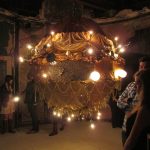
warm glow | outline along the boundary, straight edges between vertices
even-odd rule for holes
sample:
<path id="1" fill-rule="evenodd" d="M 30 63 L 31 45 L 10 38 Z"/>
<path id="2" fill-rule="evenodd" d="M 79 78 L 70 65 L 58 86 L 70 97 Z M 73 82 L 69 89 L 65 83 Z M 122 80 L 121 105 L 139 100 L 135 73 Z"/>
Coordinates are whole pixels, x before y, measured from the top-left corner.
<path id="1" fill-rule="evenodd" d="M 56 116 L 61 117 L 61 114 L 59 113 L 56 114 L 58 115 Z"/>
<path id="2" fill-rule="evenodd" d="M 118 48 L 121 48 L 123 46 L 120 44 L 119 43 Z"/>
<path id="3" fill-rule="evenodd" d="M 45 73 L 43 73 L 42 76 L 43 78 L 47 78 L 47 74 Z"/>
<path id="4" fill-rule="evenodd" d="M 56 33 L 53 31 L 51 31 L 50 34 L 53 35 Z"/>
<path id="5" fill-rule="evenodd" d="M 90 124 L 91 129 L 95 129 L 95 124 L 93 123 Z"/>
<path id="6" fill-rule="evenodd" d="M 117 36 L 113 39 L 116 41 L 118 41 L 119 38 Z"/>
<path id="7" fill-rule="evenodd" d="M 100 116 L 97 116 L 97 120 L 100 120 Z"/>
<path id="8" fill-rule="evenodd" d="M 73 118 L 76 116 L 73 114 L 70 116 Z"/>
<path id="9" fill-rule="evenodd" d="M 119 78 L 125 78 L 127 76 L 127 72 L 125 70 L 121 69 L 116 69 L 118 70 L 115 70 L 114 74 L 115 78 L 121 77 Z"/>
<path id="10" fill-rule="evenodd" d="M 69 55 L 69 51 L 67 51 L 66 53 L 67 57 Z"/>
<path id="11" fill-rule="evenodd" d="M 15 102 L 19 102 L 20 98 L 20 97 L 17 96 L 13 98 L 14 103 Z"/>
<path id="12" fill-rule="evenodd" d="M 29 50 L 33 48 L 31 44 L 27 44 L 27 47 Z"/>
<path id="13" fill-rule="evenodd" d="M 126 50 L 123 48 L 122 48 L 118 51 L 122 53 Z"/>
<path id="14" fill-rule="evenodd" d="M 93 54 L 93 49 L 91 48 L 89 48 L 88 51 L 89 54 Z"/>
<path id="15" fill-rule="evenodd" d="M 71 117 L 67 117 L 67 121 L 70 122 L 71 122 Z"/>
<path id="16" fill-rule="evenodd" d="M 49 63 L 52 65 L 56 65 L 58 63 L 55 61 Z"/>
<path id="17" fill-rule="evenodd" d="M 94 33 L 91 29 L 89 32 L 90 36 L 91 35 Z"/>
<path id="18" fill-rule="evenodd" d="M 24 62 L 24 58 L 23 57 L 19 57 L 19 60 L 21 63 Z"/>
<path id="19" fill-rule="evenodd" d="M 83 120 L 86 118 L 82 117 L 82 121 Z"/>
<path id="20" fill-rule="evenodd" d="M 100 73 L 96 71 L 94 71 L 91 73 L 89 78 L 94 81 L 98 81 L 100 78 Z"/>
<path id="21" fill-rule="evenodd" d="M 96 114 L 99 116 L 101 116 L 101 113 L 99 112 Z"/>
<path id="22" fill-rule="evenodd" d="M 47 47 L 50 47 L 52 45 L 49 43 L 48 42 Z"/>
<path id="23" fill-rule="evenodd" d="M 54 111 L 53 110 L 53 115 L 56 116 L 58 114 Z"/>

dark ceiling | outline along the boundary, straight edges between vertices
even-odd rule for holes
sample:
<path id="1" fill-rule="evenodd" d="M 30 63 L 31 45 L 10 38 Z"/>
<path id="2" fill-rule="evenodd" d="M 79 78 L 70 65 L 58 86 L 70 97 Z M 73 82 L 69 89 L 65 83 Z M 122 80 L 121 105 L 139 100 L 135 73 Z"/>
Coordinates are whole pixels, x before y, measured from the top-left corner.
<path id="1" fill-rule="evenodd" d="M 128 9 L 139 10 L 143 8 L 144 7 L 150 7 L 150 0 L 80 0 L 80 1 L 83 5 L 85 9 L 91 10 L 93 14 L 93 17 L 111 17 L 110 12 L 112 12 L 112 15 L 123 9 Z M 36 16 L 39 12 L 40 7 L 41 9 L 41 5 L 43 1 L 43 0 L 0 0 L 0 7 L 3 8 L 16 12 L 22 15 L 31 16 Z M 58 1 L 60 0 L 56 0 Z M 61 0 L 60 1 L 61 3 Z"/>

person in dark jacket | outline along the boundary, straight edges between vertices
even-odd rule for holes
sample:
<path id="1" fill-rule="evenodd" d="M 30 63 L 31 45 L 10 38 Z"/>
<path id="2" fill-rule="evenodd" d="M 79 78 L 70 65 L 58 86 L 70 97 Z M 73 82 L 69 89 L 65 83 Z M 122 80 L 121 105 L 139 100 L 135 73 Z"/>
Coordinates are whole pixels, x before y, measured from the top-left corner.
<path id="1" fill-rule="evenodd" d="M 11 75 L 6 75 L 4 84 L 1 86 L 0 91 L 0 106 L 1 122 L 1 132 L 3 135 L 6 131 L 8 126 L 8 132 L 12 133 L 16 133 L 15 132 L 13 129 L 13 115 L 15 111 L 15 107 L 13 99 L 13 79 Z"/>
<path id="2" fill-rule="evenodd" d="M 39 126 L 38 115 L 37 111 L 38 99 L 38 95 L 36 83 L 34 77 L 31 75 L 29 75 L 27 76 L 28 80 L 25 91 L 25 104 L 27 104 L 28 110 L 30 114 L 32 121 L 32 129 L 27 132 L 28 134 L 33 133 L 35 133 L 39 131 Z"/>

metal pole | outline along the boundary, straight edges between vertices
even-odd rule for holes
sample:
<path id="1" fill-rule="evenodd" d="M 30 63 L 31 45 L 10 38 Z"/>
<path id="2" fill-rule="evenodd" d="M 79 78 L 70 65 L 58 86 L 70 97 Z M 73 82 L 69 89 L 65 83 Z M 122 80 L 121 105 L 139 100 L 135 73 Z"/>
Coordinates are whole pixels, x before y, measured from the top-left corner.
<path id="1" fill-rule="evenodd" d="M 19 20 L 16 18 L 15 17 L 14 24 L 14 70 L 13 68 L 14 74 L 14 93 L 15 95 L 18 94 L 19 90 L 19 63 L 18 59 L 19 55 Z M 16 107 L 15 120 L 15 127 L 18 128 L 19 126 L 19 102 Z"/>
<path id="2" fill-rule="evenodd" d="M 18 60 L 19 54 L 19 22 L 16 18 L 15 20 L 14 29 L 14 92 L 15 94 L 19 92 L 19 64 Z"/>

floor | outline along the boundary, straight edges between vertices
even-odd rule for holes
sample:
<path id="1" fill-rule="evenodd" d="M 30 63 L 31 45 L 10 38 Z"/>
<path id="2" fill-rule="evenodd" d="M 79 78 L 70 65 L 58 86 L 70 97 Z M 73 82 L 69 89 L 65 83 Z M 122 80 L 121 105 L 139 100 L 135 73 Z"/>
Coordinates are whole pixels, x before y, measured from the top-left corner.
<path id="1" fill-rule="evenodd" d="M 92 130 L 89 126 L 90 122 L 86 121 L 81 122 L 77 121 L 79 122 L 73 122 L 67 123 L 67 125 L 65 129 L 58 134 L 54 136 L 48 136 L 49 133 L 52 127 L 51 124 L 40 125 L 40 132 L 35 134 L 26 134 L 26 130 L 27 131 L 29 127 L 25 127 L 21 128 L 18 129 L 16 134 L 9 134 L 9 133 L 2 135 L 0 135 L 0 150 L 122 150 L 121 139 L 120 132 L 121 134 L 121 129 L 119 128 L 112 128 L 110 122 L 102 121 L 100 121 L 96 123 L 96 128 Z"/>

